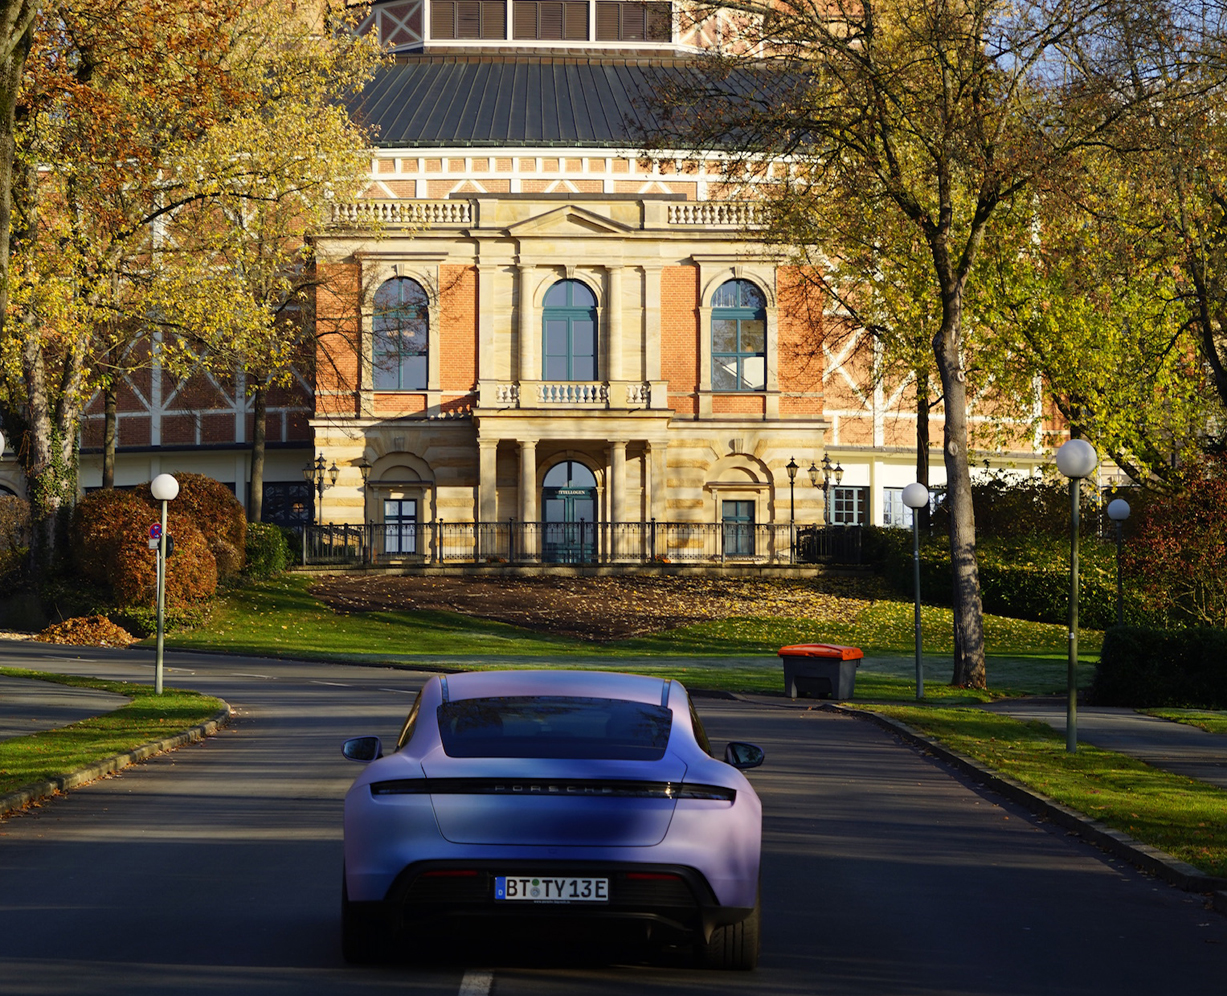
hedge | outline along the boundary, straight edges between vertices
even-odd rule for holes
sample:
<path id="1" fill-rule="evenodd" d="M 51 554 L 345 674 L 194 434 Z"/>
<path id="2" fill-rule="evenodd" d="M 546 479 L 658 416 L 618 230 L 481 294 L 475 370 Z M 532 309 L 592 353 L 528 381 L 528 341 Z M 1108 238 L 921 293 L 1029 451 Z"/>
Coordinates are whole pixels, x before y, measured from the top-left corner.
<path id="1" fill-rule="evenodd" d="M 157 520 L 159 511 L 142 499 L 140 492 L 105 489 L 86 495 L 74 509 L 70 530 L 73 554 L 78 570 L 87 578 L 111 590 L 119 607 L 142 606 L 152 607 L 155 601 L 156 579 L 156 553 L 148 547 L 149 526 Z M 166 593 L 167 605 L 181 607 L 211 597 L 216 590 L 217 572 L 215 559 L 201 531 L 187 514 L 173 508 L 173 504 L 168 510 L 167 529 L 175 542 L 175 553 L 168 563 Z"/>
<path id="2" fill-rule="evenodd" d="M 250 523 L 247 527 L 246 549 L 247 563 L 247 573 L 253 577 L 270 577 L 285 571 L 289 554 L 289 546 L 280 526 L 267 523 Z"/>
<path id="3" fill-rule="evenodd" d="M 1005 538 L 983 537 L 976 546 L 983 607 L 986 612 L 1026 620 L 1062 624 L 1068 621 L 1069 585 L 1068 539 L 1045 534 Z M 1117 623 L 1115 546 L 1090 536 L 1080 543 L 1079 602 L 1080 625 L 1102 630 Z M 863 555 L 899 594 L 913 595 L 912 535 L 909 530 L 866 527 L 863 536 Z M 934 535 L 921 540 L 921 598 L 928 604 L 951 605 L 953 584 L 949 544 L 945 536 Z M 1125 619 L 1138 621 L 1142 618 L 1139 595 L 1126 590 Z"/>
<path id="4" fill-rule="evenodd" d="M 1101 657 L 1089 695 L 1096 705 L 1140 707 L 1177 707 L 1211 709 L 1227 709 L 1227 629 L 1209 627 L 1169 630 L 1140 627 L 1118 627 L 1106 631 Z"/>
<path id="5" fill-rule="evenodd" d="M 180 473 L 175 475 L 180 489 L 176 498 L 168 504 L 168 508 L 190 518 L 204 535 L 215 560 L 217 575 L 222 578 L 234 576 L 243 570 L 246 558 L 246 516 L 243 506 L 228 487 L 208 476 L 194 473 Z M 149 483 L 135 489 L 135 493 L 156 508 L 161 506 L 152 497 Z"/>

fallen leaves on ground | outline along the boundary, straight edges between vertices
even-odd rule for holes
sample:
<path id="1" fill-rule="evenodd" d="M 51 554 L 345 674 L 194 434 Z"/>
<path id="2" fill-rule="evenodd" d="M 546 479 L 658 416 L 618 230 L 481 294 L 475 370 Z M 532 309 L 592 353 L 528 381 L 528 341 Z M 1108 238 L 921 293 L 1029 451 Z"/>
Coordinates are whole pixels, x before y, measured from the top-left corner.
<path id="1" fill-rule="evenodd" d="M 619 640 L 704 621 L 737 617 L 778 618 L 853 623 L 866 607 L 886 594 L 873 576 L 822 576 L 812 579 L 746 579 L 723 577 L 625 576 L 611 577 L 505 577 L 369 576 L 337 575 L 322 579 L 310 591 L 339 613 L 408 610 L 444 610 L 507 623 L 539 631 L 596 641 Z"/>
<path id="2" fill-rule="evenodd" d="M 127 647 L 137 639 L 125 630 L 102 615 L 94 615 L 86 617 L 76 617 L 51 625 L 37 635 L 36 640 L 49 643 L 82 646 Z"/>

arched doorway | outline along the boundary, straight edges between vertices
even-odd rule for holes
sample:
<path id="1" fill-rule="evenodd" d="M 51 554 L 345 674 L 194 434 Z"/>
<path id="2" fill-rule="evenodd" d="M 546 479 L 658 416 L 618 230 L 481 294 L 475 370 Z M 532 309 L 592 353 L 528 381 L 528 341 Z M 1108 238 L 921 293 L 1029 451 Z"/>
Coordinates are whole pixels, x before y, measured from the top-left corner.
<path id="1" fill-rule="evenodd" d="M 555 465 L 547 472 L 543 481 L 542 495 L 544 515 L 543 559 L 557 563 L 577 563 L 593 559 L 596 544 L 597 482 L 591 470 L 577 461 L 565 460 Z"/>

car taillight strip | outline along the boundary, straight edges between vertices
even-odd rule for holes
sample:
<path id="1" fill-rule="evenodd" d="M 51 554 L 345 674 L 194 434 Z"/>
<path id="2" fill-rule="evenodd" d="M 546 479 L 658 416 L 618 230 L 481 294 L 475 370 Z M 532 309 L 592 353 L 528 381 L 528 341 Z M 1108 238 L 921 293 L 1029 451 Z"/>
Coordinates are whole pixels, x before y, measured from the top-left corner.
<path id="1" fill-rule="evenodd" d="M 733 802 L 736 797 L 736 790 L 719 786 L 666 782 L 614 780 L 557 780 L 444 778 L 440 779 L 400 779 L 371 783 L 371 795 L 431 794 L 436 795 L 485 795 L 539 797 L 555 797 L 699 799 Z"/>

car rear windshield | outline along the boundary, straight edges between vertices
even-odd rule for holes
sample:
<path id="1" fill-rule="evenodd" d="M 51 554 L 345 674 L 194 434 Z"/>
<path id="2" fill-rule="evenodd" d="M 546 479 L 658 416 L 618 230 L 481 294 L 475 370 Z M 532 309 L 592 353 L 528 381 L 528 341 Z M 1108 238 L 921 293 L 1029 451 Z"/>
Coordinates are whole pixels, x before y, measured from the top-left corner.
<path id="1" fill-rule="evenodd" d="M 438 722 L 444 750 L 451 757 L 561 758 L 627 760 L 656 760 L 663 756 L 671 731 L 672 713 L 667 707 L 605 698 L 537 696 L 464 699 L 445 703 L 438 708 Z"/>

